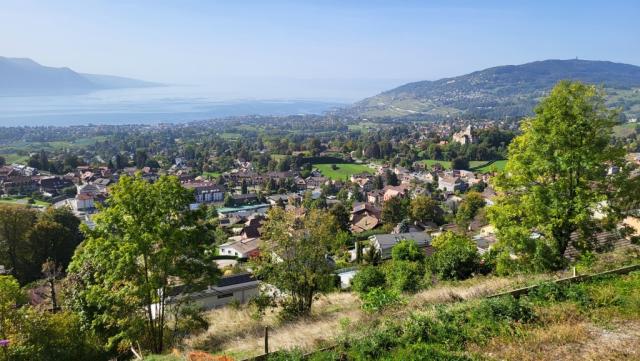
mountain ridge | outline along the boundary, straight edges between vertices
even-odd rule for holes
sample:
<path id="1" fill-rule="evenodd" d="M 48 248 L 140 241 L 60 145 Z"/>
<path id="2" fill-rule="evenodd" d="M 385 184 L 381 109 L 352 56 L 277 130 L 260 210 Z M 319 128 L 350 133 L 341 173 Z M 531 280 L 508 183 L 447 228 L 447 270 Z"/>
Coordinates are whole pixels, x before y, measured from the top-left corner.
<path id="1" fill-rule="evenodd" d="M 411 82 L 362 100 L 345 110 L 345 113 L 365 117 L 389 117 L 422 116 L 434 118 L 456 116 L 487 118 L 518 117 L 530 115 L 536 103 L 559 81 L 565 79 L 578 80 L 603 86 L 610 92 L 610 105 L 623 107 L 623 111 L 628 115 L 634 116 L 640 115 L 640 67 L 633 65 L 608 61 L 602 61 L 571 59 L 567 60 L 550 59 L 515 65 L 498 66 L 472 72 L 464 75 L 433 80 Z"/>
<path id="2" fill-rule="evenodd" d="M 0 56 L 0 95 L 43 95 L 54 94 L 83 93 L 95 90 L 123 88 L 133 88 L 157 86 L 161 86 L 161 84 L 117 76 L 79 73 L 67 67 L 51 67 L 42 65 L 29 58 L 13 58 Z"/>

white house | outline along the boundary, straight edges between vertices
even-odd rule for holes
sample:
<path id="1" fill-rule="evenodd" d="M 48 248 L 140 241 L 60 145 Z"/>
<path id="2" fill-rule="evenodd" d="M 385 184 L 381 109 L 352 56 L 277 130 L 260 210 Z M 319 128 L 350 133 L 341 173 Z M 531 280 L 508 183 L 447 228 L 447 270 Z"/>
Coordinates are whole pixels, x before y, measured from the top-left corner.
<path id="1" fill-rule="evenodd" d="M 225 243 L 218 247 L 220 255 L 229 256 L 235 256 L 241 258 L 248 258 L 257 255 L 259 251 L 259 246 L 260 238 L 248 238 Z"/>

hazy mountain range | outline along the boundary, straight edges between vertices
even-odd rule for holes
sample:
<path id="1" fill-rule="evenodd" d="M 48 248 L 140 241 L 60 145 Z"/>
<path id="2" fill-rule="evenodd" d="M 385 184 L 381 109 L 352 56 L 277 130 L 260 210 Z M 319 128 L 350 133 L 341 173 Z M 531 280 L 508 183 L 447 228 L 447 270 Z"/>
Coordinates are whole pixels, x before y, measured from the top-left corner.
<path id="1" fill-rule="evenodd" d="M 348 114 L 366 117 L 399 117 L 434 118 L 452 116 L 463 116 L 489 118 L 517 117 L 531 114 L 535 105 L 559 80 L 566 79 L 578 80 L 603 86 L 607 92 L 609 105 L 621 107 L 627 116 L 636 117 L 640 116 L 640 66 L 603 61 L 573 60 L 547 60 L 518 65 L 498 66 L 460 76 L 431 81 L 412 82 L 365 99 L 344 110 Z"/>
<path id="2" fill-rule="evenodd" d="M 18 95 L 67 94 L 80 93 L 102 89 L 132 88 L 160 86 L 160 84 L 133 79 L 108 75 L 86 74 L 76 72 L 67 67 L 59 68 L 44 66 L 28 58 L 16 58 L 0 57 L 0 95 Z"/>

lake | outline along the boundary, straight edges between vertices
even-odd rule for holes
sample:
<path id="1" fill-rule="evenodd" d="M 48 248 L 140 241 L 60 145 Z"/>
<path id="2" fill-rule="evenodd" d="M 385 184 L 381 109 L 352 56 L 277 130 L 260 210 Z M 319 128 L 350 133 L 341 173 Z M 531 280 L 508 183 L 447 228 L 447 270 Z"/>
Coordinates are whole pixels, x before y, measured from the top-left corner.
<path id="1" fill-rule="evenodd" d="M 336 107 L 346 105 L 337 102 L 297 99 L 288 100 L 232 99 L 214 90 L 200 86 L 166 86 L 162 87 L 104 90 L 79 95 L 0 97 L 0 126 L 31 126 L 105 124 L 153 124 L 167 122 L 176 123 L 230 116 L 255 115 L 319 114 Z"/>

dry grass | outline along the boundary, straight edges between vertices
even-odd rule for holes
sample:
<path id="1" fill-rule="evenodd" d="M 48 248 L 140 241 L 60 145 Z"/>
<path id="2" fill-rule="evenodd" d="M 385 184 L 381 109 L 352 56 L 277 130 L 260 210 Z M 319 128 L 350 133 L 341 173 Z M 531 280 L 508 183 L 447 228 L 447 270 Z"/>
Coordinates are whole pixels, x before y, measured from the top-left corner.
<path id="1" fill-rule="evenodd" d="M 537 328 L 527 331 L 522 335 L 508 339 L 502 338 L 493 339 L 488 345 L 470 347 L 469 351 L 482 354 L 488 358 L 499 360 L 540 361 L 601 361 L 640 360 L 640 323 L 635 322 L 620 324 L 613 329 L 605 329 L 585 321 L 573 323 L 566 319 L 566 322 L 555 323 L 542 328 Z"/>
<path id="2" fill-rule="evenodd" d="M 264 346 L 264 326 L 270 326 L 269 341 L 270 351 L 283 349 L 300 348 L 307 350 L 311 350 L 330 342 L 341 331 L 343 319 L 347 319 L 351 322 L 358 322 L 364 316 L 360 309 L 360 302 L 357 296 L 351 293 L 334 293 L 322 297 L 314 303 L 311 317 L 281 324 L 275 314 L 277 310 L 269 314 L 262 320 L 252 318 L 250 309 L 244 307 L 240 309 L 234 309 L 229 307 L 208 311 L 207 316 L 211 325 L 207 331 L 199 335 L 190 338 L 185 342 L 186 348 L 218 352 L 222 351 L 234 355 L 250 356 L 262 354 Z"/>
<path id="3" fill-rule="evenodd" d="M 428 304 L 446 303 L 479 298 L 484 297 L 504 291 L 538 282 L 545 279 L 553 278 L 552 276 L 546 275 L 528 275 L 526 276 L 517 276 L 508 278 L 504 277 L 478 277 L 465 281 L 456 283 L 455 286 L 451 285 L 443 285 L 428 289 L 417 293 L 410 298 L 409 308 L 419 307 Z"/>

